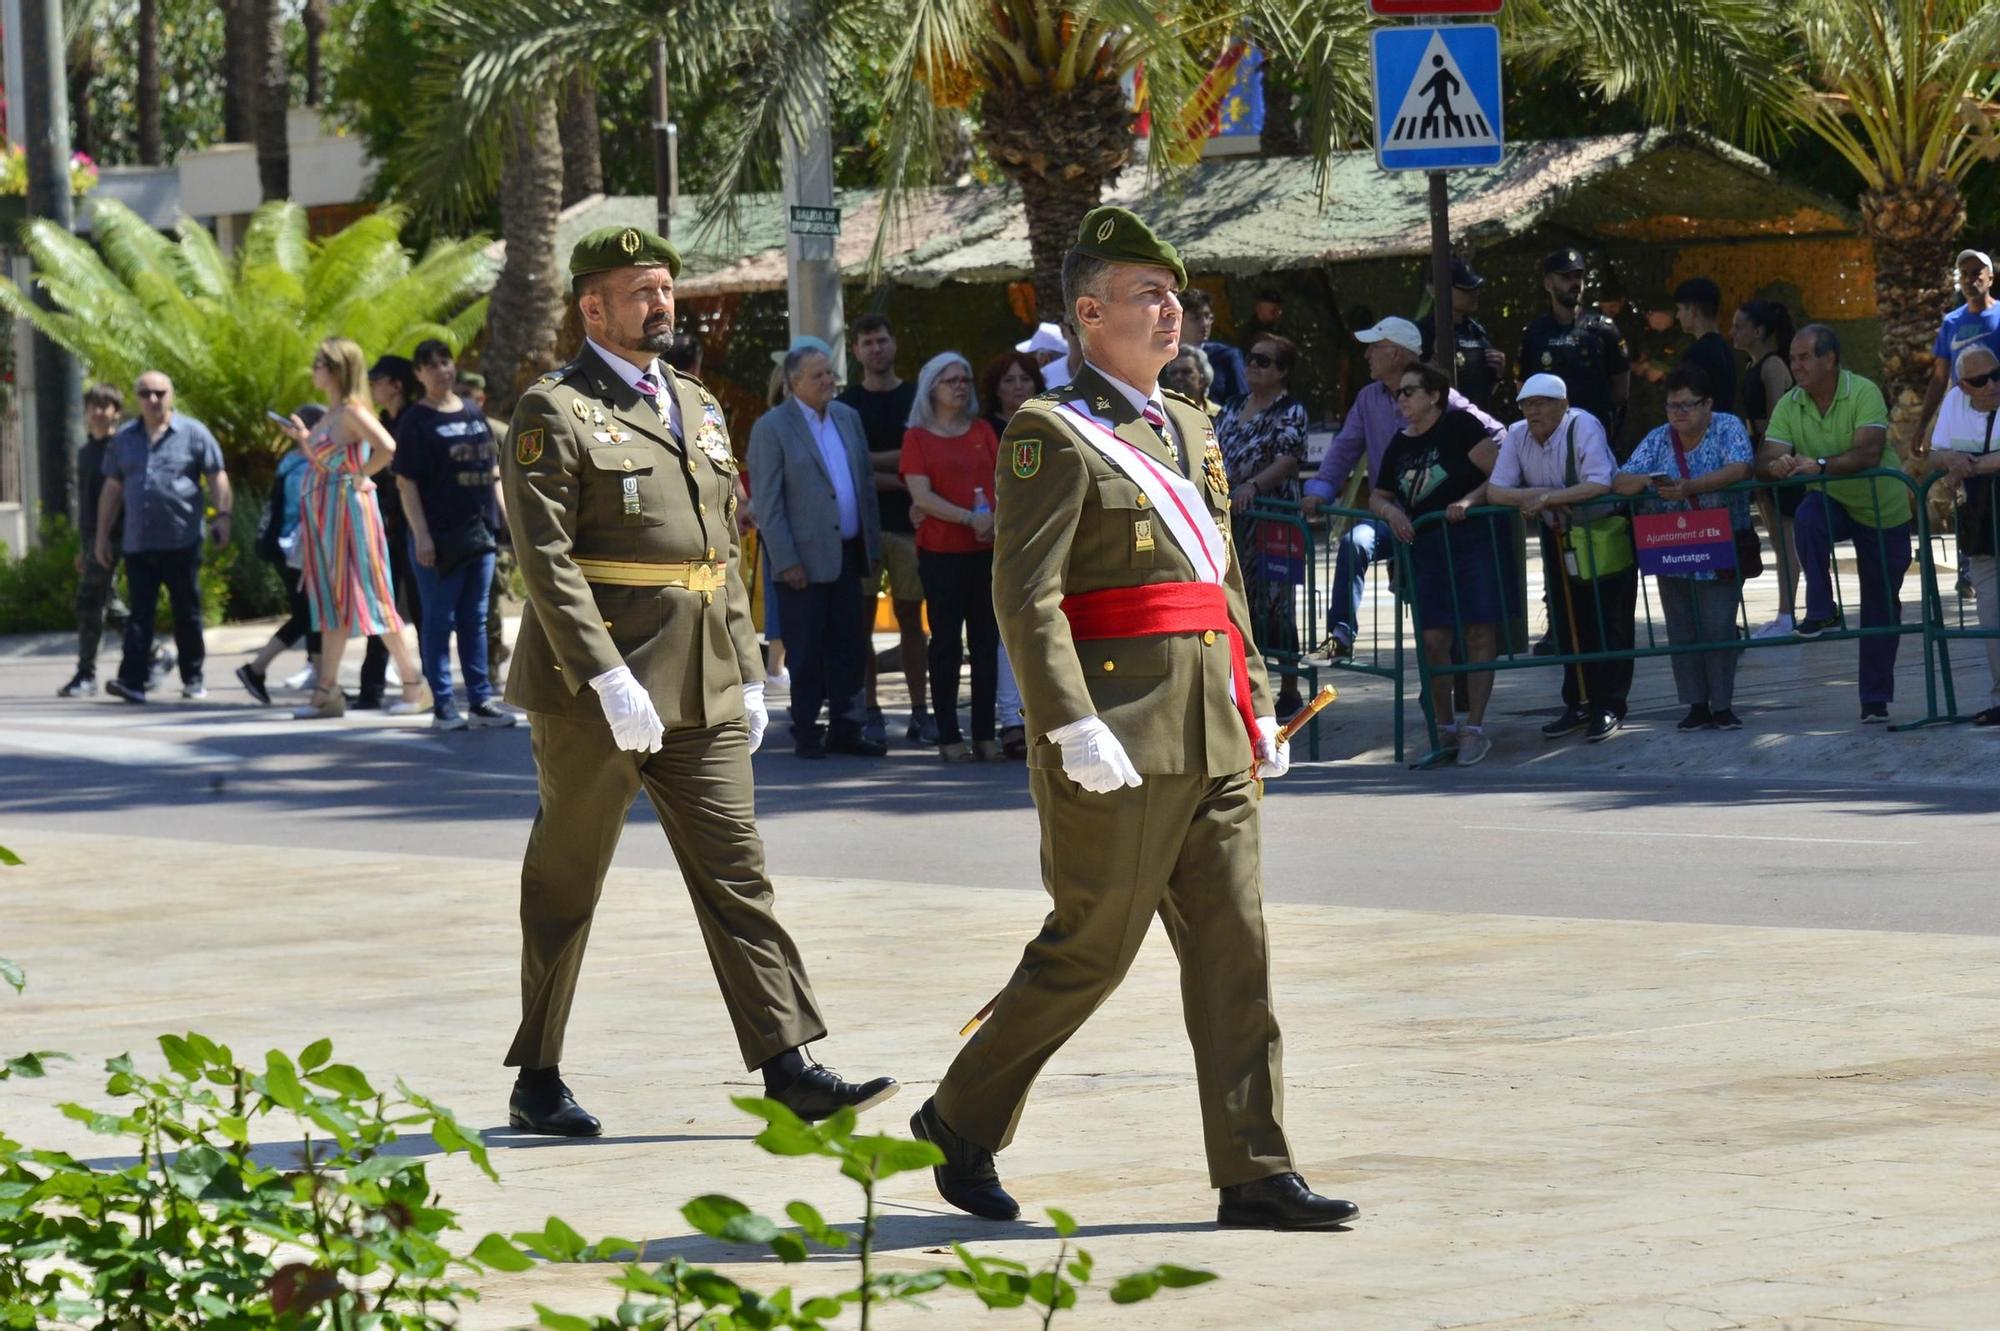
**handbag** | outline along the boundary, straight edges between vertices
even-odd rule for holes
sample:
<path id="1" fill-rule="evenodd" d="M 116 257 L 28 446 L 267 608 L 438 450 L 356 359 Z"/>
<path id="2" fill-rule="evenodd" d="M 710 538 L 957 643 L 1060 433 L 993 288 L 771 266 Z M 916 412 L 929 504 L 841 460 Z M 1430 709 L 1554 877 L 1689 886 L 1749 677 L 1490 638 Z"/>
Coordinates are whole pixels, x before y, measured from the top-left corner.
<path id="1" fill-rule="evenodd" d="M 1996 539 L 1992 476 L 1968 477 L 1955 517 L 1959 555 L 1993 557 L 1996 553 Z M 1987 413 L 1985 439 L 1980 455 L 1991 452 L 1996 413 Z"/>
<path id="2" fill-rule="evenodd" d="M 1560 540 L 1565 553 L 1566 571 L 1574 578 L 1587 581 L 1619 574 L 1634 566 L 1636 558 L 1629 520 L 1619 514 L 1591 520 L 1570 520 L 1564 528 Z M 1576 420 L 1572 416 L 1566 435 L 1565 488 L 1578 484 L 1575 436 Z"/>
<path id="3" fill-rule="evenodd" d="M 1761 542 L 1754 525 L 1735 526 L 1732 514 L 1732 537 L 1736 563 L 1735 576 L 1741 580 L 1759 577 L 1763 572 Z M 1684 449 L 1678 437 L 1669 429 L 1668 434 L 1677 466 L 1684 481 L 1693 479 Z M 1703 507 L 1698 498 L 1689 502 L 1691 508 Z"/>
<path id="4" fill-rule="evenodd" d="M 493 552 L 497 549 L 497 543 L 482 514 L 474 513 L 452 530 L 433 532 L 434 566 L 438 578 L 449 577 L 461 567 L 482 555 Z"/>

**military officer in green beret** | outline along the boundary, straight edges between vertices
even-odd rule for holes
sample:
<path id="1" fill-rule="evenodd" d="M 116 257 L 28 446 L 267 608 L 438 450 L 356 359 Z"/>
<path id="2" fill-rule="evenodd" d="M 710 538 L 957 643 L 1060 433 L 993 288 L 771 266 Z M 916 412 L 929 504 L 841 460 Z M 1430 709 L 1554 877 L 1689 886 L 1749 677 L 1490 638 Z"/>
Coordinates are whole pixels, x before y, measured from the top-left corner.
<path id="1" fill-rule="evenodd" d="M 1082 342 L 1084 366 L 1067 387 L 1032 399 L 1015 414 L 1005 434 L 996 477 L 994 607 L 1026 708 L 1031 789 L 1041 825 L 1043 877 L 1054 906 L 980 1030 L 961 1051 L 911 1127 L 945 1153 L 935 1178 L 946 1201 L 981 1218 L 1013 1220 L 1019 1208 L 999 1182 L 993 1154 L 1010 1144 L 1037 1072 L 1121 981 L 1157 913 L 1179 957 L 1211 1182 L 1221 1190 L 1220 1224 L 1271 1229 L 1333 1229 L 1359 1214 L 1354 1204 L 1315 1195 L 1295 1171 L 1281 1122 L 1281 1044 L 1271 998 L 1260 883 L 1259 781 L 1288 769 L 1231 545 L 1226 472 L 1205 411 L 1157 385 L 1159 371 L 1178 354 L 1185 270 L 1176 252 L 1128 210 L 1104 206 L 1087 215 L 1062 270 L 1064 302 Z"/>
<path id="2" fill-rule="evenodd" d="M 754 815 L 751 757 L 767 728 L 763 674 L 738 559 L 734 457 L 721 411 L 712 394 L 657 359 L 674 338 L 674 283 L 682 260 L 667 240 L 632 228 L 607 228 L 583 237 L 571 254 L 572 291 L 587 338 L 573 362 L 540 378 L 518 401 L 502 470 L 510 523 L 528 598 L 505 697 L 528 712 L 541 799 L 522 870 L 523 1018 L 505 1063 L 521 1068 L 510 1102 L 510 1123 L 526 1131 L 592 1137 L 601 1127 L 564 1086 L 557 1066 L 593 912 L 633 796 L 643 788 L 655 808 L 682 870 L 746 1066 L 762 1070 L 768 1092 L 808 1120 L 887 1099 L 898 1087 L 889 1077 L 851 1084 L 799 1052 L 826 1033 L 797 948 L 777 920 Z"/>

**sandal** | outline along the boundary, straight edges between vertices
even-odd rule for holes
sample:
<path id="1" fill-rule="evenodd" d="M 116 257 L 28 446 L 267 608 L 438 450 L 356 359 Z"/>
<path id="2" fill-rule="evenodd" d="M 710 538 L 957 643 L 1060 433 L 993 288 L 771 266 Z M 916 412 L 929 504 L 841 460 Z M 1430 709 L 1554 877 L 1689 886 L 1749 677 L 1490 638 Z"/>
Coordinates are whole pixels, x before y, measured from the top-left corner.
<path id="1" fill-rule="evenodd" d="M 346 711 L 346 697 L 336 683 L 314 688 L 309 705 L 293 710 L 293 718 L 299 720 L 332 719 L 343 717 Z"/>

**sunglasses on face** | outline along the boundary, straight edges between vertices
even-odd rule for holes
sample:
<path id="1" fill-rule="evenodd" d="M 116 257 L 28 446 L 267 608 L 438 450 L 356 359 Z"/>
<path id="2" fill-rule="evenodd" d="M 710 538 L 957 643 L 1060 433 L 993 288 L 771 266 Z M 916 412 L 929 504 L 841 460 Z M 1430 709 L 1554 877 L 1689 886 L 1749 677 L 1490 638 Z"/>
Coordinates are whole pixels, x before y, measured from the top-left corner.
<path id="1" fill-rule="evenodd" d="M 1969 389 L 1977 389 L 1985 387 L 1997 377 L 2000 377 L 2000 369 L 1976 375 L 1963 375 L 1960 379 L 1961 385 Z"/>
<path id="2" fill-rule="evenodd" d="M 1272 356 L 1259 352 L 1252 352 L 1247 354 L 1245 359 L 1248 366 L 1267 369 L 1275 367 L 1276 361 Z"/>
<path id="3" fill-rule="evenodd" d="M 1665 403 L 1665 409 L 1669 415 L 1684 415 L 1691 412 L 1704 403 L 1709 402 L 1708 397 L 1681 401 L 1670 400 Z"/>
<path id="4" fill-rule="evenodd" d="M 1397 401 L 1405 400 L 1424 391 L 1422 385 L 1405 385 L 1395 389 L 1393 395 Z"/>
<path id="5" fill-rule="evenodd" d="M 136 391 L 136 395 L 143 399 L 164 399 L 168 394 L 169 390 L 155 389 L 149 390 L 141 389 Z"/>

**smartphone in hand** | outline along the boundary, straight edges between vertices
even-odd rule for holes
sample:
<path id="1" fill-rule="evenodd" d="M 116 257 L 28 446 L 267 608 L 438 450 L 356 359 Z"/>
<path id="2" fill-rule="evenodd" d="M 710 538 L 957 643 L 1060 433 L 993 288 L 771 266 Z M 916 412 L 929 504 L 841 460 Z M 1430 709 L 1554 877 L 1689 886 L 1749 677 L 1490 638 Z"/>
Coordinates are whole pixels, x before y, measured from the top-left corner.
<path id="1" fill-rule="evenodd" d="M 289 428 L 292 423 L 291 418 L 276 411 L 267 409 L 266 417 L 279 426 Z"/>

